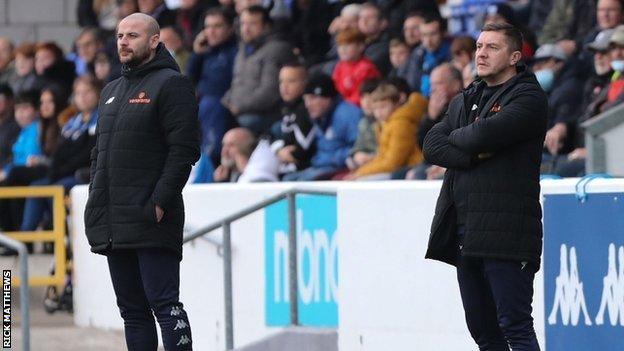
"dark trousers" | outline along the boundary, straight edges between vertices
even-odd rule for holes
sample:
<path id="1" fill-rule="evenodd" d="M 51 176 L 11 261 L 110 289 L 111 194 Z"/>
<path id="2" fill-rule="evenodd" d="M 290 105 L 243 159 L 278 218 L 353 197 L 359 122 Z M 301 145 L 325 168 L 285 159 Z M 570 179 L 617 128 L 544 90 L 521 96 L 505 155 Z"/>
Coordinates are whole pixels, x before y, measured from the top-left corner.
<path id="1" fill-rule="evenodd" d="M 7 231 L 19 231 L 21 226 L 25 200 L 22 198 L 16 198 L 12 199 L 0 199 L 0 229 Z M 25 167 L 27 166 L 18 166 L 11 169 L 6 180 L 0 183 L 0 187 L 7 186 L 25 186 L 31 184 L 32 182 L 45 177 L 47 173 L 47 167 L 43 166 Z"/>
<path id="2" fill-rule="evenodd" d="M 160 326 L 164 346 L 166 351 L 181 350 L 192 350 L 191 331 L 187 315 L 179 298 L 179 262 L 176 252 L 164 249 L 138 249 L 134 250 L 117 250 L 110 253 L 108 257 L 108 263 L 113 285 L 117 299 L 117 304 L 124 322 L 125 335 L 128 351 L 157 351 L 158 342 L 154 314 Z"/>
<path id="3" fill-rule="evenodd" d="M 461 252 L 464 231 L 460 228 L 459 235 L 457 274 L 467 324 L 471 335 L 481 351 L 499 351 L 503 350 L 524 351 L 540 351 L 533 326 L 532 310 L 533 284 L 536 267 L 533 263 L 474 257 L 462 257 Z"/>

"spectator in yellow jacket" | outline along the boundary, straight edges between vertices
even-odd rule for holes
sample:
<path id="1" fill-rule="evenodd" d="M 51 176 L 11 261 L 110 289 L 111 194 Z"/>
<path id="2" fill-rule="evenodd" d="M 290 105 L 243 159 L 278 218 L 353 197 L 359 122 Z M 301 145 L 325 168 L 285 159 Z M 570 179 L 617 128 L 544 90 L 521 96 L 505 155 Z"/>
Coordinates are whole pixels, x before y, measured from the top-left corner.
<path id="1" fill-rule="evenodd" d="M 359 168 L 349 179 L 373 180 L 390 179 L 391 173 L 403 167 L 417 164 L 422 161 L 422 153 L 417 143 L 417 130 L 421 119 L 427 109 L 427 101 L 420 93 L 413 93 L 408 97 L 406 102 L 402 104 L 401 93 L 398 87 L 390 83 L 386 82 L 381 84 L 372 94 L 374 115 L 378 122 L 376 126 L 376 134 L 378 141 L 378 152 L 373 159 Z"/>

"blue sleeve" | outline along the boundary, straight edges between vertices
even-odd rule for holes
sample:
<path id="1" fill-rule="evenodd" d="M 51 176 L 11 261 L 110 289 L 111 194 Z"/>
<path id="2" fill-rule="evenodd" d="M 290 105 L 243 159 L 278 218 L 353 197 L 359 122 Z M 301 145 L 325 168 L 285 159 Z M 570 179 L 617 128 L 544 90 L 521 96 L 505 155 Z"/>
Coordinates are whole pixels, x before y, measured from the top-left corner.
<path id="1" fill-rule="evenodd" d="M 197 84 L 200 78 L 202 63 L 203 65 L 203 55 L 200 55 L 193 53 L 190 58 L 187 64 L 187 75 L 193 84 Z"/>
<path id="2" fill-rule="evenodd" d="M 312 161 L 312 165 L 313 167 L 317 167 L 334 166 L 334 161 L 332 157 L 332 156 L 327 153 L 323 152 L 318 152 L 313 156 Z"/>
<path id="3" fill-rule="evenodd" d="M 341 139 L 343 142 L 343 144 L 337 151 L 334 155 L 333 163 L 339 167 L 343 167 L 350 152 L 357 139 L 358 133 L 358 125 L 359 121 L 362 116 L 362 112 L 359 108 L 353 110 L 343 121 L 344 124 L 341 127 Z"/>
<path id="4" fill-rule="evenodd" d="M 36 155 L 40 155 L 42 154 L 41 149 L 39 135 L 38 128 L 34 130 L 34 132 L 30 135 L 32 136 L 28 139 L 28 143 L 26 145 L 26 154 L 29 156 Z"/>
<path id="5" fill-rule="evenodd" d="M 41 153 L 39 138 L 38 125 L 36 124 L 25 129 L 23 129 L 14 146 L 14 151 L 12 164 L 15 166 L 21 166 L 25 165 L 29 156 L 34 155 L 40 155 Z"/>

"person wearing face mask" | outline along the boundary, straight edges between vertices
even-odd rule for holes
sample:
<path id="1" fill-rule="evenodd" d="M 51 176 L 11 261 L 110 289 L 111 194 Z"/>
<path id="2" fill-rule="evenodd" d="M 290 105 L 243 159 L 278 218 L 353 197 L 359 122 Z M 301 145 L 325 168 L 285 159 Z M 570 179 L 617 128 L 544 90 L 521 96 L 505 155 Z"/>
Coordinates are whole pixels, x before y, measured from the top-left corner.
<path id="1" fill-rule="evenodd" d="M 596 116 L 602 112 L 606 101 L 611 79 L 614 75 L 615 71 L 611 68 L 611 51 L 618 53 L 617 47 L 610 42 L 615 30 L 611 29 L 607 29 L 600 32 L 593 41 L 589 43 L 585 49 L 588 52 L 592 53 L 593 68 L 583 88 L 583 102 L 579 110 L 580 114 L 576 124 L 575 133 L 571 151 L 563 155 L 558 155 L 552 159 L 550 170 L 544 169 L 543 171 L 555 174 L 562 177 L 580 177 L 585 175 L 585 159 L 587 155 L 587 150 L 585 147 L 585 134 L 580 125 L 587 120 Z"/>
<path id="2" fill-rule="evenodd" d="M 610 59 L 610 66 L 614 72 L 611 79 L 606 96 L 606 102 L 599 108 L 602 112 L 624 101 L 624 25 L 616 27 L 609 41 L 609 50 L 608 54 Z"/>
<path id="3" fill-rule="evenodd" d="M 571 145 L 573 130 L 580 106 L 582 90 L 578 88 L 582 85 L 581 81 L 577 78 L 574 59 L 569 57 L 561 48 L 554 44 L 544 44 L 538 48 L 534 57 L 532 69 L 541 87 L 548 94 L 549 108 L 548 129 L 544 145 L 546 153 L 545 160 L 551 160 L 550 155 L 555 155 L 571 151 Z"/>
<path id="4" fill-rule="evenodd" d="M 581 114 L 577 121 L 577 127 L 572 151 L 565 155 L 558 156 L 553 163 L 553 173 L 565 177 L 576 177 L 585 175 L 585 161 L 587 154 L 584 142 L 584 133 L 578 126 L 589 119 L 593 118 L 624 102 L 624 64 L 624 24 L 613 29 L 600 32 L 594 41 L 588 45 L 588 50 L 594 54 L 594 76 L 586 83 L 585 90 L 584 102 Z"/>
<path id="5" fill-rule="evenodd" d="M 614 70 L 611 67 L 611 51 L 618 53 L 618 49 L 611 43 L 611 39 L 615 31 L 614 29 L 608 29 L 600 32 L 591 43 L 587 44 L 586 51 L 592 53 L 593 68 L 589 78 L 586 82 L 583 91 L 583 99 L 582 108 L 578 110 L 580 114 L 577 121 L 576 132 L 574 136 L 573 146 L 573 150 L 565 155 L 560 155 L 555 158 L 552 173 L 564 177 L 578 177 L 585 175 L 585 161 L 587 153 L 585 146 L 584 139 L 585 135 L 583 129 L 579 127 L 583 122 L 596 116 L 601 113 L 606 102 L 611 78 L 614 74 Z"/>
<path id="6" fill-rule="evenodd" d="M 614 73 L 612 66 L 611 68 L 612 61 L 610 55 L 610 42 L 615 30 L 613 29 L 607 29 L 602 31 L 596 36 L 594 40 L 587 45 L 586 50 L 592 54 L 593 67 L 591 74 L 584 87 L 583 94 L 582 113 L 585 114 L 587 110 L 609 84 Z"/>

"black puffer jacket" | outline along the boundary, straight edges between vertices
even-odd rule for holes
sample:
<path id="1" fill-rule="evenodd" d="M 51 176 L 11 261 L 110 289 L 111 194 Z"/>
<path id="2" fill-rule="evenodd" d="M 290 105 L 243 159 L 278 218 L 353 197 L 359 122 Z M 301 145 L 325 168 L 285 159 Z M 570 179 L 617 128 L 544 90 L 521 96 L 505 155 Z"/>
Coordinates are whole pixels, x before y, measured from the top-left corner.
<path id="1" fill-rule="evenodd" d="M 196 101 L 193 88 L 188 79 L 180 74 L 178 66 L 163 45 L 159 44 L 155 58 L 146 64 L 132 70 L 126 69 L 120 78 L 108 84 L 101 93 L 97 131 L 97 143 L 91 154 L 91 179 L 89 197 L 85 211 L 86 233 L 93 252 L 106 254 L 110 249 L 161 247 L 169 248 L 177 252 L 181 260 L 184 207 L 181 192 L 188 178 L 192 164 L 199 159 L 199 130 Z M 160 222 L 156 222 L 155 203 L 164 209 L 164 216 Z"/>
<path id="2" fill-rule="evenodd" d="M 485 85 L 484 81 L 478 80 L 451 101 L 446 116 L 430 130 L 424 141 L 424 156 L 428 162 L 448 168 L 437 204 L 426 257 L 455 265 L 457 257 L 457 213 L 452 194 L 463 193 L 466 201 L 465 226 L 466 230 L 462 254 L 468 256 L 498 258 L 532 262 L 539 266 L 541 251 L 542 228 L 541 219 L 539 172 L 542 148 L 546 131 L 548 107 L 547 97 L 532 73 L 528 72 L 524 66 L 519 66 L 517 75 L 508 81 L 485 103 L 477 120 L 469 124 L 467 112 L 471 110 L 474 98 Z"/>

